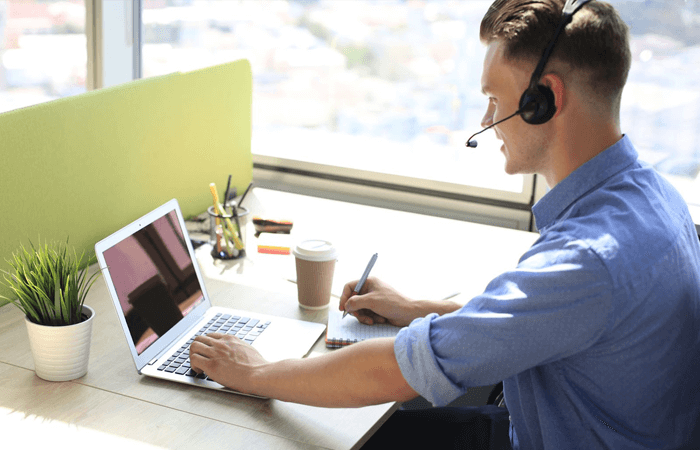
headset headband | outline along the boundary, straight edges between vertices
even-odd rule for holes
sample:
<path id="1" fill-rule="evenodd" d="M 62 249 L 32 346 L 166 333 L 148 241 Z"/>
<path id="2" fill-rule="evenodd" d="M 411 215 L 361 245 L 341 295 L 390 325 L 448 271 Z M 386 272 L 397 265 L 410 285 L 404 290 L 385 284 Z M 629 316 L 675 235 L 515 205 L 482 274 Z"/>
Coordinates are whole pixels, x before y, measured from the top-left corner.
<path id="1" fill-rule="evenodd" d="M 535 88 L 537 85 L 541 77 L 547 62 L 557 42 L 559 37 L 565 28 L 572 20 L 574 14 L 583 6 L 593 0 L 567 0 L 562 11 L 562 18 L 556 30 L 554 35 L 549 44 L 544 51 L 542 56 L 532 75 L 530 82 L 530 88 Z"/>

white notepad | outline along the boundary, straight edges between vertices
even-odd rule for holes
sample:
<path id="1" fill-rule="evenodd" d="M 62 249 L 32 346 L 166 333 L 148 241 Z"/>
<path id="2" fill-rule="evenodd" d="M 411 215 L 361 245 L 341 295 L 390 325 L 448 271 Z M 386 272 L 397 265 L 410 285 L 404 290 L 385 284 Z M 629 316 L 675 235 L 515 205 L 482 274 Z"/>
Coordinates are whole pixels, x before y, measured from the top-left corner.
<path id="1" fill-rule="evenodd" d="M 331 307 L 328 313 L 328 322 L 326 344 L 327 348 L 337 348 L 364 340 L 369 339 L 383 337 L 395 337 L 401 328 L 392 325 L 384 324 L 367 325 L 360 323 L 353 315 L 347 315 L 344 319 L 342 318 L 343 312 Z"/>

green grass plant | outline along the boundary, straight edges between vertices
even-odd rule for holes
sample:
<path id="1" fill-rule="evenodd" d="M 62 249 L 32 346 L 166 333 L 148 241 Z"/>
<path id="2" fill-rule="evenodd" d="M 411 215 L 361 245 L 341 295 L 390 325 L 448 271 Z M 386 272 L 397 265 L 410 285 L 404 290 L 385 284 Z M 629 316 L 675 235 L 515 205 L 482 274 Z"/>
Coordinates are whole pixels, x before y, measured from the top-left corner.
<path id="1" fill-rule="evenodd" d="M 94 255 L 86 260 L 84 251 L 79 257 L 75 249 L 69 250 L 68 241 L 64 242 L 46 242 L 36 248 L 32 242 L 28 250 L 23 244 L 8 262 L 13 270 L 10 272 L 3 270 L 3 278 L 0 283 L 12 291 L 14 299 L 0 295 L 0 307 L 10 303 L 21 310 L 30 321 L 41 325 L 58 326 L 75 324 L 82 321 L 82 307 L 87 294 L 99 275 L 99 271 L 88 277 L 87 272 L 88 266 L 96 261 Z"/>

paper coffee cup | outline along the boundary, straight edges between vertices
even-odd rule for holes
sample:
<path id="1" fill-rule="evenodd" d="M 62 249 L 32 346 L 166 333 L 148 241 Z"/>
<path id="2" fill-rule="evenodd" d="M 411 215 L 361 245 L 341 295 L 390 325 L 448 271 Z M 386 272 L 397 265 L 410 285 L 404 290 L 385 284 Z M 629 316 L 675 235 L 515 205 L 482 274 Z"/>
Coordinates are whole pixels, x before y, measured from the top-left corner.
<path id="1" fill-rule="evenodd" d="M 324 240 L 306 240 L 297 244 L 292 252 L 295 256 L 297 280 L 298 300 L 301 307 L 314 310 L 323 309 L 328 307 L 330 300 L 335 264 L 337 257 L 337 251 L 333 244 Z"/>

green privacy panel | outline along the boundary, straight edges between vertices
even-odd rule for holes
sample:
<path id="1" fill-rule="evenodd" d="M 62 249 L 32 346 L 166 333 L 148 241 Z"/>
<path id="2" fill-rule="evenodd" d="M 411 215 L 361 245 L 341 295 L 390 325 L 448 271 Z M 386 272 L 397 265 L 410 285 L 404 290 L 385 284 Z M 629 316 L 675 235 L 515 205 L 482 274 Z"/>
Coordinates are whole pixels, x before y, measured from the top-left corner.
<path id="1" fill-rule="evenodd" d="M 0 114 L 0 199 L 0 269 L 9 270 L 6 261 L 21 243 L 46 239 L 70 240 L 70 244 L 92 256 L 96 242 L 172 198 L 177 198 L 185 216 L 200 213 L 213 203 L 208 184 L 215 181 L 222 197 L 228 174 L 233 174 L 232 185 L 242 192 L 252 179 L 251 130 L 252 77 L 249 62 L 242 60 L 203 69 L 141 80 Z M 0 294 L 9 295 L 7 291 L 0 287 Z"/>

